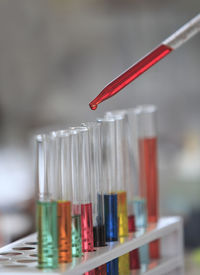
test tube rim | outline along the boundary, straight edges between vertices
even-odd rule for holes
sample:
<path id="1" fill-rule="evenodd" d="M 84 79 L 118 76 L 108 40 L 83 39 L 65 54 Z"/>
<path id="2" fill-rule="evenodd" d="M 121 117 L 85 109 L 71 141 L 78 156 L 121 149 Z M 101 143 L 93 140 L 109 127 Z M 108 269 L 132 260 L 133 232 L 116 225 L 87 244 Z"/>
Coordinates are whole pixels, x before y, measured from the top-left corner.
<path id="1" fill-rule="evenodd" d="M 143 104 L 145 105 L 140 105 L 133 109 L 130 109 L 129 112 L 133 112 L 137 115 L 144 114 L 148 114 L 153 113 L 157 111 L 157 107 L 155 105 L 151 104 Z"/>

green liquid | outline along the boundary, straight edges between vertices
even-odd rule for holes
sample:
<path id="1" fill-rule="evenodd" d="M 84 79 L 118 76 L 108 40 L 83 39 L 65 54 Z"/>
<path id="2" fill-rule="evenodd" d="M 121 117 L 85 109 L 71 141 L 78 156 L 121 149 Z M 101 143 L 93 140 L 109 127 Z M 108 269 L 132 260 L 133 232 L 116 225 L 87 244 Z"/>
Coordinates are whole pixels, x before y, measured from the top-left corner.
<path id="1" fill-rule="evenodd" d="M 79 215 L 74 215 L 76 216 L 72 216 L 72 257 L 81 257 L 82 255 L 82 247 L 81 230 L 81 216 Z"/>
<path id="2" fill-rule="evenodd" d="M 38 243 L 38 267 L 41 268 L 57 268 L 58 264 L 58 244 L 57 221 L 57 203 L 55 202 L 44 202 L 38 201 L 37 204 L 37 221 Z"/>

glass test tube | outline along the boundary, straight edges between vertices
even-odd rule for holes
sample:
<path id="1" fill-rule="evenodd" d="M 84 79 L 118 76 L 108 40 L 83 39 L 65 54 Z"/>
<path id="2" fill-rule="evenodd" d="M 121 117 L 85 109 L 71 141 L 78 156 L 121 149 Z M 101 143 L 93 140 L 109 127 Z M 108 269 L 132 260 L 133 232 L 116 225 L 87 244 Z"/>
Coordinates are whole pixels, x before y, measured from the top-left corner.
<path id="1" fill-rule="evenodd" d="M 79 187 L 80 185 L 81 203 L 81 224 L 82 246 L 82 251 L 85 252 L 92 252 L 94 249 L 93 228 L 92 213 L 91 190 L 90 166 L 89 137 L 88 129 L 85 127 L 75 127 L 70 129 L 74 130 L 72 129 L 77 130 L 78 136 L 78 154 L 79 168 L 78 175 L 79 173 L 78 179 L 80 182 Z"/>
<path id="2" fill-rule="evenodd" d="M 133 207 L 135 222 L 137 233 L 138 235 L 142 234 L 146 231 L 147 225 L 147 218 L 146 195 L 146 189 L 144 183 L 140 181 L 139 172 L 140 162 L 139 164 L 139 159 L 138 136 L 138 122 L 136 113 L 135 109 L 130 109 L 126 111 L 128 116 L 129 138 L 129 150 L 131 154 L 131 160 L 133 164 L 133 167 L 136 167 L 135 171 L 135 175 L 133 179 L 133 188 L 134 196 L 133 205 L 130 203 L 128 207 L 130 214 Z M 147 269 L 149 262 L 149 246 L 145 245 L 139 248 L 140 264 L 142 269 L 145 270 Z"/>
<path id="3" fill-rule="evenodd" d="M 58 250 L 57 227 L 57 203 L 53 199 L 53 188 L 51 179 L 50 174 L 52 172 L 50 169 L 50 154 L 52 154 L 52 149 L 47 144 L 46 139 L 46 135 L 38 135 L 36 138 L 36 175 L 37 197 L 37 222 L 38 244 L 38 267 L 43 269 L 50 268 L 57 268 L 58 264 Z"/>
<path id="4" fill-rule="evenodd" d="M 123 143 L 124 163 L 123 167 L 124 171 L 124 176 L 125 184 L 127 195 L 127 203 L 128 207 L 127 211 L 128 215 L 128 231 L 131 233 L 135 233 L 136 229 L 135 225 L 135 221 L 133 205 L 134 193 L 134 186 L 136 181 L 137 183 L 137 177 L 136 169 L 132 152 L 131 148 L 132 144 L 130 142 L 130 133 L 129 135 L 130 129 L 128 119 L 127 110 L 115 110 L 106 113 L 106 116 L 114 117 L 115 116 L 119 116 L 119 115 L 123 116 L 123 129 L 124 127 L 123 134 Z M 136 269 L 140 269 L 139 252 L 137 248 L 129 253 L 129 256 L 130 270 Z"/>
<path id="5" fill-rule="evenodd" d="M 70 135 L 69 131 L 60 131 L 56 133 L 56 158 L 54 159 L 55 163 L 54 164 L 57 169 L 57 182 L 53 183 L 56 185 L 56 197 L 58 208 L 58 238 L 59 258 L 59 262 L 62 263 L 71 262 L 72 258 L 71 235 L 71 200 L 72 196 L 71 173 L 71 144 Z"/>
<path id="6" fill-rule="evenodd" d="M 104 196 L 104 208 L 105 218 L 106 240 L 107 242 L 118 241 L 118 228 L 117 205 L 117 193 L 115 189 L 116 174 L 116 155 L 115 157 L 116 152 L 115 147 L 116 149 L 115 132 L 115 123 L 113 118 L 100 118 L 96 120 L 101 124 L 101 133 L 102 151 L 101 149 L 102 157 L 102 181 Z M 118 275 L 118 258 L 106 264 L 107 266 L 107 275 Z"/>
<path id="7" fill-rule="evenodd" d="M 125 135 L 126 125 L 125 114 L 119 114 L 114 113 L 112 117 L 113 117 L 115 126 L 115 145 L 116 169 L 115 173 L 116 177 L 115 184 L 115 189 L 117 193 L 118 220 L 118 234 L 119 240 L 122 244 L 124 241 L 124 237 L 128 237 L 128 227 L 127 204 L 126 181 L 126 163 L 127 159 L 126 150 L 126 140 Z M 129 266 L 129 253 L 126 254 L 118 258 L 119 264 L 119 274 L 124 275 L 130 273 Z"/>
<path id="8" fill-rule="evenodd" d="M 82 253 L 82 248 L 81 227 L 81 212 L 80 185 L 81 183 L 79 179 L 79 175 L 78 171 L 80 171 L 79 164 L 79 154 L 78 145 L 79 147 L 78 138 L 78 132 L 76 129 L 72 130 L 71 128 L 70 132 L 71 146 L 71 170 L 72 192 L 72 257 L 81 257 Z"/>
<path id="9" fill-rule="evenodd" d="M 158 184 L 157 151 L 157 139 L 156 122 L 156 118 L 157 108 L 152 105 L 143 105 L 137 107 L 135 111 L 138 123 L 138 139 L 139 145 L 140 177 L 140 181 L 142 185 L 145 185 L 146 191 L 147 206 L 148 222 L 151 226 L 153 222 L 155 224 L 158 220 Z M 155 259 L 159 259 L 159 240 L 150 243 L 150 257 Z"/>
<path id="10" fill-rule="evenodd" d="M 87 127 L 89 131 L 90 158 L 90 165 L 91 171 L 90 169 L 91 179 L 91 187 L 93 219 L 93 229 L 94 243 L 94 247 L 98 247 L 105 246 L 106 244 L 105 228 L 104 205 L 103 187 L 101 183 L 102 182 L 101 165 L 102 164 L 101 157 L 101 139 L 100 132 L 101 124 L 97 122 L 90 122 L 86 123 L 81 124 Z M 100 275 L 106 274 L 106 264 L 105 264 L 95 269 L 95 273 Z"/>

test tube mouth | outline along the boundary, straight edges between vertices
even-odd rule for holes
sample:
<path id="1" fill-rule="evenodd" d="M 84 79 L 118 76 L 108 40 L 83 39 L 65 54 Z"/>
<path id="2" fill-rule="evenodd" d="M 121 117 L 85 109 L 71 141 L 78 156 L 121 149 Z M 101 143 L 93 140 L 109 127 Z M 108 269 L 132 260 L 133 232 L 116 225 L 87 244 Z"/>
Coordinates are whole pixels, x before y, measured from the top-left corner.
<path id="1" fill-rule="evenodd" d="M 81 123 L 81 126 L 85 127 L 89 129 L 94 128 L 100 128 L 100 124 L 97 122 L 83 122 L 85 123 Z"/>
<path id="2" fill-rule="evenodd" d="M 45 139 L 46 135 L 44 134 L 39 134 L 35 136 L 35 140 L 38 142 L 43 142 Z"/>
<path id="3" fill-rule="evenodd" d="M 56 135 L 59 137 L 63 137 L 71 135 L 70 134 L 70 130 L 66 129 L 64 130 L 60 130 L 56 132 Z"/>
<path id="4" fill-rule="evenodd" d="M 136 115 L 137 114 L 149 114 L 153 113 L 157 111 L 157 107 L 154 105 L 140 105 L 138 106 L 134 109 L 129 110 L 132 111 L 134 111 Z"/>
<path id="5" fill-rule="evenodd" d="M 127 110 L 123 109 L 121 110 L 117 110 L 109 111 L 105 113 L 105 117 L 114 117 L 123 116 L 123 117 L 127 115 Z"/>
<path id="6" fill-rule="evenodd" d="M 87 132 L 88 130 L 89 129 L 85 126 L 78 126 L 76 127 L 69 127 L 70 132 L 71 131 L 74 131 L 74 133 L 83 132 Z"/>
<path id="7" fill-rule="evenodd" d="M 47 132 L 46 137 L 48 139 L 53 139 L 57 137 L 57 132 L 56 131 L 52 131 L 48 133 Z"/>
<path id="8" fill-rule="evenodd" d="M 101 118 L 97 118 L 97 122 L 101 123 L 104 122 L 114 122 L 114 118 L 112 117 L 105 117 Z"/>

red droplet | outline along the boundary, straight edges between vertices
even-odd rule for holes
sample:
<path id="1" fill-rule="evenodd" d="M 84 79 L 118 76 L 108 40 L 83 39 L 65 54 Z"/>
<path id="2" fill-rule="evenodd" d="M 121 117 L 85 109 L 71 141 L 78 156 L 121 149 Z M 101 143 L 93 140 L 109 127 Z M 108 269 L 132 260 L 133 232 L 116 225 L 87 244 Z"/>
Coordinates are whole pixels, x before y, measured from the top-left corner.
<path id="1" fill-rule="evenodd" d="M 97 109 L 97 105 L 91 105 L 90 103 L 90 107 L 92 110 L 96 110 Z"/>

